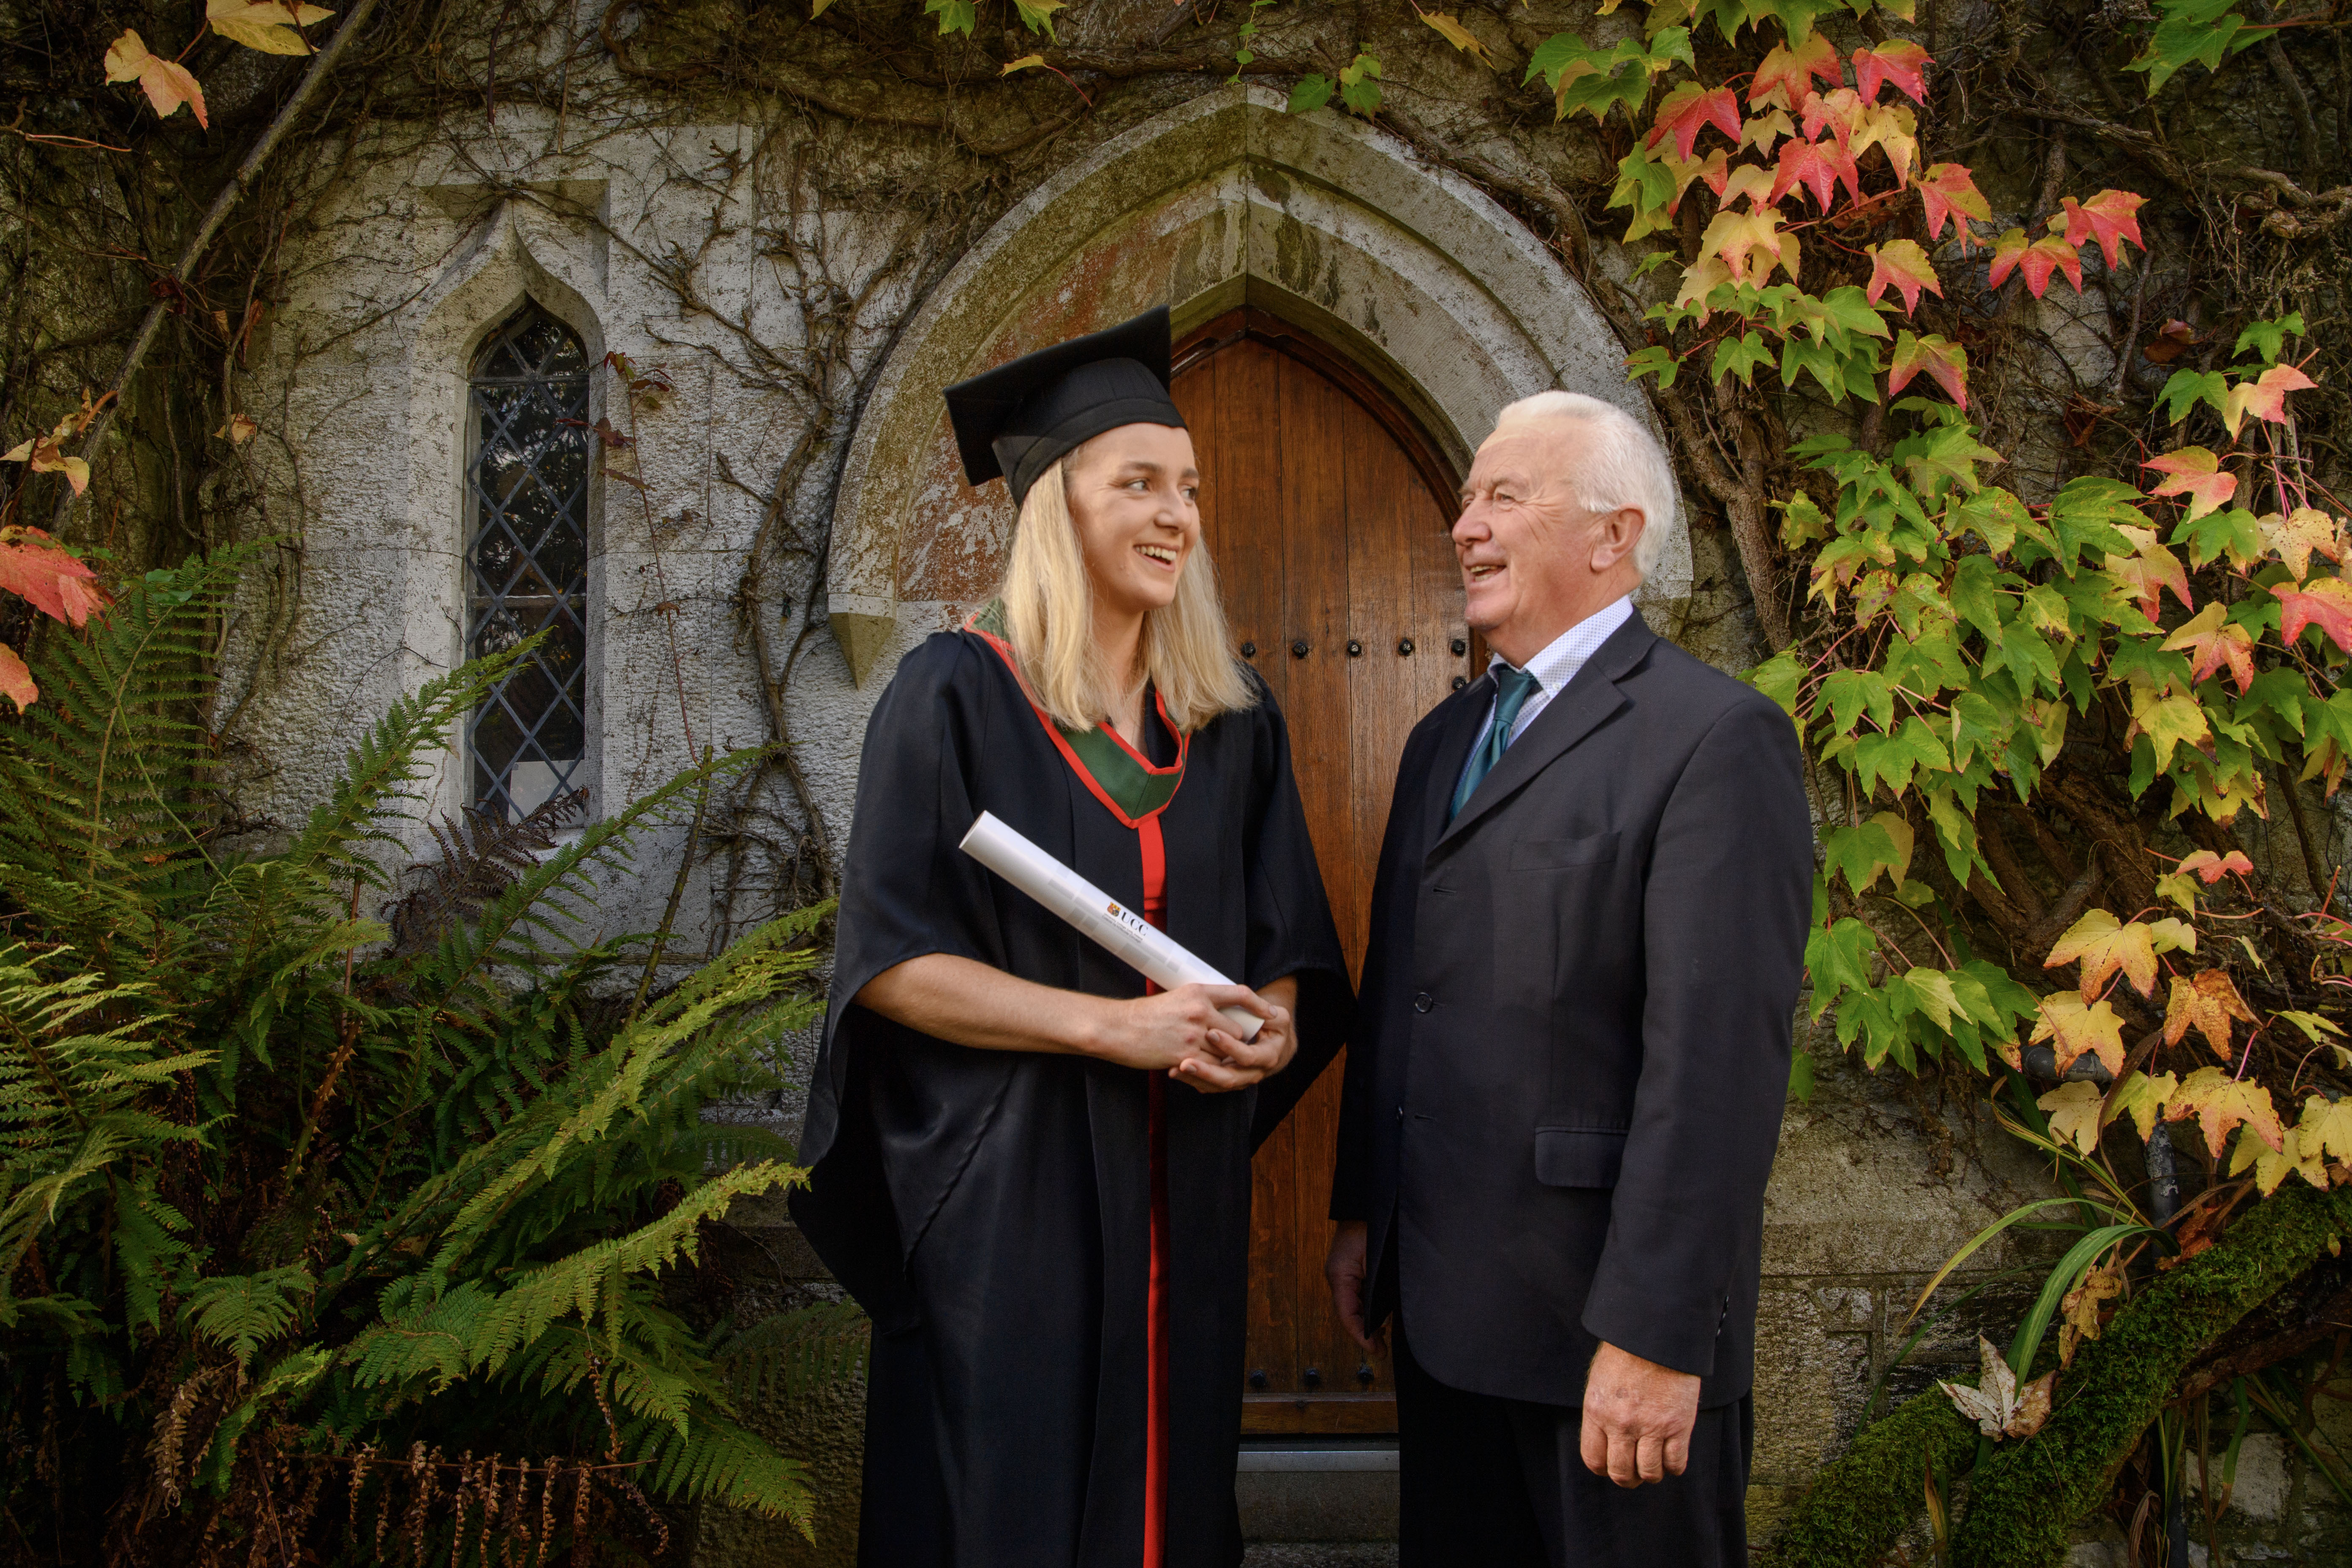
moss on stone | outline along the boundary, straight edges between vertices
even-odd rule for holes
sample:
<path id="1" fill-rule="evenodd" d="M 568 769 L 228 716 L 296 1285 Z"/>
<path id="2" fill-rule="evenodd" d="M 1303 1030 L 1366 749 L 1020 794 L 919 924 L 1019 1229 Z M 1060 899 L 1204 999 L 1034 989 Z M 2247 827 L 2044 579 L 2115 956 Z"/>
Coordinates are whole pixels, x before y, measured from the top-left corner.
<path id="1" fill-rule="evenodd" d="M 2292 1282 L 2352 1226 L 2352 1193 L 2322 1194 L 2299 1184 L 2256 1206 L 2232 1226 L 2220 1243 L 2149 1283 L 2060 1378 L 2056 1408 L 2042 1432 L 2032 1442 L 2001 1445 L 1973 1479 L 1969 1504 L 1954 1538 L 1955 1568 L 2042 1568 L 2062 1563 L 2069 1547 L 2069 1525 L 2098 1507 L 2116 1475 L 2196 1357 L 2264 1300 Z"/>
<path id="2" fill-rule="evenodd" d="M 1923 1510 L 1925 1468 L 1931 1456 L 1943 1474 L 1953 1474 L 1970 1461 L 1979 1436 L 1939 1388 L 1929 1387 L 1863 1431 L 1846 1454 L 1820 1475 L 1762 1562 L 1762 1568 L 1846 1568 L 1873 1562 L 1891 1549 Z"/>
<path id="3" fill-rule="evenodd" d="M 2352 1227 L 2352 1192 L 2323 1194 L 2298 1184 L 2246 1214 L 2215 1246 L 2147 1284 L 2060 1378 L 2056 1408 L 2042 1433 L 2029 1442 L 2001 1444 L 1970 1479 L 1968 1504 L 1953 1540 L 1955 1568 L 2056 1568 L 2069 1550 L 2071 1524 L 2097 1508 L 2120 1468 L 2193 1361 L 2260 1304 L 2291 1283 Z M 1969 1464 L 1979 1436 L 1939 1389 L 1930 1388 L 1863 1432 L 1846 1456 L 1822 1473 L 1764 1560 L 1764 1568 L 1850 1568 L 1887 1552 L 1923 1510 L 1922 1468 L 1931 1453 L 1949 1474 Z"/>

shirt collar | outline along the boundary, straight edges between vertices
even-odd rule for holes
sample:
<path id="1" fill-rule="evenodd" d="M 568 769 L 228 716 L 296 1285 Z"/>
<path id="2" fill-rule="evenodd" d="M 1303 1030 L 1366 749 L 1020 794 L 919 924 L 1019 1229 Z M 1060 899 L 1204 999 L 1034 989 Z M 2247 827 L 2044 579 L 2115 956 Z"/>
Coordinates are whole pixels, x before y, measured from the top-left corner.
<path id="1" fill-rule="evenodd" d="M 1631 595 L 1622 597 L 1569 628 L 1529 659 L 1525 670 L 1535 677 L 1547 700 L 1559 692 L 1608 638 L 1634 614 Z M 1490 654 L 1489 670 L 1508 663 L 1499 654 Z"/>

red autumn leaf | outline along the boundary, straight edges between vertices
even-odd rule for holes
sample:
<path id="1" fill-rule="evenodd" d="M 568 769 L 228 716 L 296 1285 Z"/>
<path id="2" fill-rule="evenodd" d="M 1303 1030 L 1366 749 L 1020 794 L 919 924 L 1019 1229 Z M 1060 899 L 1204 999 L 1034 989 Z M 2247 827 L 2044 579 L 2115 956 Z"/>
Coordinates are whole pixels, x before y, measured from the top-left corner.
<path id="1" fill-rule="evenodd" d="M 0 643 L 0 695 L 5 695 L 14 701 L 19 712 L 28 708 L 38 698 L 38 689 L 27 668 L 15 650 Z"/>
<path id="2" fill-rule="evenodd" d="M 1917 339 L 1907 331 L 1899 334 L 1892 354 L 1888 391 L 1889 397 L 1899 394 L 1916 374 L 1928 374 L 1961 410 L 1967 409 L 1965 350 L 1937 333 Z"/>
<path id="3" fill-rule="evenodd" d="M 2233 849 L 2224 858 L 2208 850 L 2196 851 L 2182 859 L 2177 868 L 2180 873 L 2196 873 L 2207 886 L 2214 884 L 2226 873 L 2250 877 L 2254 866 L 2242 851 Z"/>
<path id="4" fill-rule="evenodd" d="M 138 81 L 159 117 L 168 117 L 186 103 L 200 126 L 208 129 L 208 120 L 201 89 L 193 75 L 171 59 L 151 54 L 135 30 L 127 29 L 108 50 L 104 59 L 106 80 L 110 83 Z"/>
<path id="5" fill-rule="evenodd" d="M 110 601 L 95 583 L 95 573 L 37 528 L 0 528 L 0 588 L 22 596 L 45 614 L 79 628 L 92 612 L 105 607 Z"/>
<path id="6" fill-rule="evenodd" d="M 1826 94 L 1815 93 L 1808 95 L 1802 106 L 1801 122 L 1804 136 L 1817 140 L 1824 125 L 1833 130 L 1841 148 L 1847 146 L 1861 125 L 1865 107 L 1860 96 L 1853 89 L 1839 86 Z"/>
<path id="7" fill-rule="evenodd" d="M 2285 423 L 2284 397 L 2288 392 L 2313 389 L 2316 384 L 2294 365 L 2279 364 L 2267 369 L 2258 380 L 2240 382 L 2226 393 L 2222 413 L 2223 421 L 2231 437 L 2236 437 L 2247 413 L 2273 423 Z"/>
<path id="8" fill-rule="evenodd" d="M 2307 626 L 2317 623 L 2326 636 L 2343 650 L 2352 653 L 2352 584 L 2332 576 L 2293 586 L 2282 584 L 2272 590 L 2282 605 L 2282 640 L 2292 647 Z"/>
<path id="9" fill-rule="evenodd" d="M 2077 292 L 2081 291 L 2083 278 L 2079 250 L 2055 236 L 2047 236 L 2027 248 L 2021 262 L 2029 292 L 2038 299 L 2045 293 L 2053 270 L 2063 271 Z"/>
<path id="10" fill-rule="evenodd" d="M 1776 107 L 1792 110 L 1811 91 L 1811 80 L 1816 78 L 1835 86 L 1843 81 L 1843 68 L 1834 47 L 1825 36 L 1815 32 L 1792 50 L 1785 46 L 1777 46 L 1767 54 L 1751 80 L 1748 101 L 1751 107 Z"/>
<path id="11" fill-rule="evenodd" d="M 1873 271 L 1866 291 L 1866 300 L 1874 304 L 1891 284 L 1902 294 L 1906 315 L 1915 310 L 1922 290 L 1942 296 L 1940 282 L 1927 256 L 1915 241 L 1899 239 L 1865 248 L 1873 262 Z"/>
<path id="12" fill-rule="evenodd" d="M 1855 200 L 1860 197 L 1859 173 L 1854 156 L 1842 144 L 1792 139 L 1782 148 L 1769 202 L 1776 204 L 1792 188 L 1801 184 L 1811 194 L 1817 205 L 1826 211 L 1832 199 L 1836 184 L 1842 179 Z"/>
<path id="13" fill-rule="evenodd" d="M 2071 196 L 2062 201 L 2065 220 L 2064 241 L 2068 247 L 2078 247 L 2095 236 L 2110 268 L 2119 264 L 2121 242 L 2126 239 L 2146 248 L 2135 214 L 2147 199 L 2137 195 L 2109 189 L 2079 205 Z"/>
<path id="14" fill-rule="evenodd" d="M 1975 187 L 1969 169 L 1962 165 L 1949 163 L 1934 165 L 1925 172 L 1918 184 L 1926 207 L 1927 237 L 1932 240 L 1940 235 L 1950 213 L 1989 223 L 1991 216 L 1989 203 Z M 1952 226 L 1965 237 L 1969 233 L 1968 225 L 1953 217 Z"/>
<path id="15" fill-rule="evenodd" d="M 1707 90 L 1694 82 L 1685 82 L 1674 89 L 1659 105 L 1654 124 L 1644 144 L 1653 148 L 1669 133 L 1675 136 L 1678 159 L 1690 160 L 1698 133 L 1708 124 L 1716 125 L 1736 146 L 1741 136 L 1741 119 L 1735 92 L 1727 87 Z"/>
<path id="16" fill-rule="evenodd" d="M 1932 58 L 1921 46 L 1909 40 L 1896 39 L 1876 47 L 1857 50 L 1853 57 L 1859 95 L 1864 102 L 1875 101 L 1882 79 L 1892 82 L 1915 101 L 1925 104 L 1923 70 Z"/>
<path id="17" fill-rule="evenodd" d="M 2234 495 L 2238 482 L 2236 477 L 2220 470 L 2215 455 L 2201 447 L 2190 447 L 2147 462 L 2141 466 L 2169 476 L 2150 493 L 2158 496 L 2185 495 L 2190 521 L 2219 508 Z"/>
<path id="18" fill-rule="evenodd" d="M 2148 533 L 2147 543 L 2132 556 L 2111 555 L 2106 556 L 2108 573 L 2138 602 L 2142 613 L 2152 622 L 2159 613 L 2161 591 L 2169 590 L 2184 608 L 2193 608 L 2186 571 L 2179 560 Z"/>
<path id="19" fill-rule="evenodd" d="M 2192 681 L 2202 681 L 2226 663 L 2240 687 L 2242 695 L 2250 690 L 2254 675 L 2252 638 L 2242 626 L 2225 622 L 2224 605 L 2217 599 L 2176 630 L 2162 646 L 2166 651 L 2191 651 L 2193 658 Z"/>
<path id="20" fill-rule="evenodd" d="M 2141 354 L 2151 363 L 2161 365 L 2171 363 L 2196 342 L 2195 331 L 2186 321 L 2176 319 L 2167 321 L 2163 329 L 2141 346 Z"/>

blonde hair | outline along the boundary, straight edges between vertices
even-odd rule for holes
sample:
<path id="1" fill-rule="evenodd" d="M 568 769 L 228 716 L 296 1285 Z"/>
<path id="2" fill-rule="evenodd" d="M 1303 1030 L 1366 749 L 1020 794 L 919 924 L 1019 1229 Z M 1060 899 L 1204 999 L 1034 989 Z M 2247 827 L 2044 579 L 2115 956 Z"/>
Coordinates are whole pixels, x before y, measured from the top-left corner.
<path id="1" fill-rule="evenodd" d="M 1056 722 L 1072 731 L 1093 728 L 1113 710 L 1122 695 L 1117 673 L 1105 668 L 1093 637 L 1092 591 L 1067 500 L 1066 472 L 1076 452 L 1040 475 L 1024 500 L 1002 592 L 1009 642 L 1038 701 Z M 1145 614 L 1138 658 L 1179 732 L 1194 732 L 1221 713 L 1255 707 L 1258 694 L 1234 652 L 1212 562 L 1203 543 L 1189 552 L 1171 605 Z"/>

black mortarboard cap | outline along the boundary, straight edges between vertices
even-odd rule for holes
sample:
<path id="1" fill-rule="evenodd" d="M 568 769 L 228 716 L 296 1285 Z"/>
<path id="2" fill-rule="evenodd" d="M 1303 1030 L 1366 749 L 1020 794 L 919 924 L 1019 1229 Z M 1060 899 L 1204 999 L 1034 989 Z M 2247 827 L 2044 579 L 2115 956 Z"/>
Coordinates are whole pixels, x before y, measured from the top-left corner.
<path id="1" fill-rule="evenodd" d="M 1182 428 L 1186 424 L 1170 395 L 1171 346 L 1170 311 L 1164 305 L 1112 328 L 1036 351 L 945 389 L 944 393 L 968 481 L 975 486 L 1003 476 L 1016 507 L 1049 466 L 1093 437 L 1123 425 L 1147 423 Z"/>

